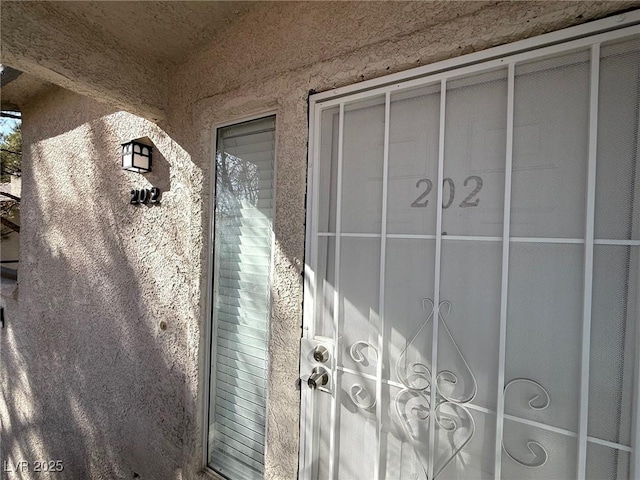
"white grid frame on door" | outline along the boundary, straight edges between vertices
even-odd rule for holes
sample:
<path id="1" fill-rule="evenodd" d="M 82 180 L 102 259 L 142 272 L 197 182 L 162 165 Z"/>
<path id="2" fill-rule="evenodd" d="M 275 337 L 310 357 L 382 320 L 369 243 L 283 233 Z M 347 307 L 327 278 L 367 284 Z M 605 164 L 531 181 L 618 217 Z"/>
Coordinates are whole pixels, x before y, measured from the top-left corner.
<path id="1" fill-rule="evenodd" d="M 639 365 L 635 358 L 633 426 L 631 446 L 588 436 L 589 366 L 590 356 L 594 249 L 596 245 L 614 245 L 640 249 L 640 239 L 596 238 L 594 231 L 598 121 L 598 102 L 601 44 L 640 35 L 640 11 L 626 13 L 624 18 L 616 17 L 459 58 L 310 97 L 309 164 L 308 180 L 309 184 L 305 275 L 304 338 L 313 338 L 320 334 L 315 325 L 315 303 L 318 239 L 326 238 L 335 240 L 333 335 L 334 346 L 340 344 L 339 309 L 341 242 L 342 238 L 363 238 L 380 239 L 379 325 L 384 326 L 384 305 L 386 250 L 386 239 L 419 239 L 435 241 L 435 259 L 431 362 L 431 384 L 436 385 L 437 379 L 441 242 L 502 242 L 499 344 L 497 407 L 495 413 L 494 478 L 502 478 L 504 419 L 577 439 L 576 471 L 578 479 L 586 478 L 587 447 L 590 443 L 632 454 L 630 479 L 640 475 L 640 459 L 635 450 L 640 443 L 638 403 Z M 513 237 L 510 232 L 516 67 L 526 62 L 555 55 L 585 50 L 590 52 L 587 183 L 585 201 L 585 237 Z M 510 246 L 515 243 L 581 245 L 583 250 L 582 320 L 579 421 L 577 432 L 504 413 L 504 402 L 507 318 Z M 507 71 L 507 94 L 503 231 L 501 236 L 453 235 L 443 236 L 442 225 L 445 129 L 447 83 L 456 79 L 498 69 Z M 386 228 L 388 201 L 389 135 L 391 94 L 438 83 L 440 88 L 440 105 L 436 228 L 435 235 L 388 233 Z M 382 179 L 381 233 L 343 232 L 341 218 L 345 107 L 364 100 L 384 96 L 384 133 Z M 318 218 L 319 202 L 321 115 L 324 110 L 339 107 L 335 232 L 320 231 Z M 341 366 L 340 349 L 336 347 L 332 365 L 333 396 L 331 400 L 329 478 L 338 479 L 340 403 L 340 377 L 348 369 Z M 303 389 L 302 400 L 300 479 L 309 480 L 315 475 L 312 468 L 314 433 L 314 392 Z M 378 400 L 375 410 L 376 415 L 377 455 L 373 470 L 376 479 L 386 478 L 381 466 L 385 453 L 382 444 L 383 404 Z M 384 328 L 380 328 L 376 342 L 378 359 L 375 376 L 370 379 L 376 382 L 376 398 L 381 399 L 383 382 L 382 367 L 385 354 Z M 435 415 L 430 416 L 428 478 L 434 478 Z M 436 388 L 430 390 L 431 405 L 436 404 Z M 468 408 L 483 412 L 486 408 L 469 404 Z"/>

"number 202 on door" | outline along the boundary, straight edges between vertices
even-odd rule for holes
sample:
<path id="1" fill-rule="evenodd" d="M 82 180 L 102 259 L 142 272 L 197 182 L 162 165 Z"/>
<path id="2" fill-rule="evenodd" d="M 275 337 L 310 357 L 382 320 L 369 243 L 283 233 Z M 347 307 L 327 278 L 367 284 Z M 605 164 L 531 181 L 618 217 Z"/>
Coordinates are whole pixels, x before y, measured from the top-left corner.
<path id="1" fill-rule="evenodd" d="M 458 206 L 462 208 L 471 207 L 477 207 L 481 199 L 477 197 L 483 186 L 483 181 L 481 177 L 475 175 L 471 175 L 466 178 L 463 183 L 464 187 L 471 186 L 472 181 L 476 184 L 471 191 L 462 201 Z M 421 178 L 416 183 L 416 188 L 421 190 L 424 189 L 415 200 L 411 203 L 411 207 L 418 208 L 427 207 L 429 201 L 427 197 L 430 193 L 433 187 L 433 182 L 427 178 Z M 449 208 L 454 202 L 456 190 L 454 181 L 450 178 L 443 178 L 443 187 L 447 183 L 449 195 L 445 202 L 445 195 L 443 192 L 443 209 Z"/>

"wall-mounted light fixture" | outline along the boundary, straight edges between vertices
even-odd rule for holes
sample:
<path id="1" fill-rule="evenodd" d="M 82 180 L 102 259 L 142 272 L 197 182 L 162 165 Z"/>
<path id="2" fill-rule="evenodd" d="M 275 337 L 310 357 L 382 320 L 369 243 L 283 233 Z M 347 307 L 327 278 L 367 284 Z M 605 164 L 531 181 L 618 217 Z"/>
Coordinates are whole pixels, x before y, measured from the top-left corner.
<path id="1" fill-rule="evenodd" d="M 122 144 L 122 169 L 139 173 L 152 172 L 152 146 L 140 142 L 140 141 L 135 140 Z"/>

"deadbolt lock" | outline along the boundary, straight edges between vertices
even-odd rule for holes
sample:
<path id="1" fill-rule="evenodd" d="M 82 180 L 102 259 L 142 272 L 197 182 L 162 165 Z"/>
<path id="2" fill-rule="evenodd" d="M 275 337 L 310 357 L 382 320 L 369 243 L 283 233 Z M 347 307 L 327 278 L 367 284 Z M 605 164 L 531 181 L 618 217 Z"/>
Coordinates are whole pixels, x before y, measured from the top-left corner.
<path id="1" fill-rule="evenodd" d="M 301 338 L 300 351 L 300 369 L 301 375 L 300 380 L 302 386 L 306 383 L 310 390 L 332 394 L 334 387 L 332 379 L 333 371 L 334 346 L 332 338 L 317 336 L 311 338 Z"/>
<path id="2" fill-rule="evenodd" d="M 323 367 L 319 367 L 313 368 L 312 372 L 307 381 L 308 387 L 314 390 L 320 387 L 326 386 L 329 380 L 329 376 L 327 370 Z"/>
<path id="3" fill-rule="evenodd" d="M 324 346 L 322 345 L 318 345 L 314 348 L 313 353 L 313 357 L 315 361 L 322 363 L 326 363 L 329 359 L 329 350 Z"/>

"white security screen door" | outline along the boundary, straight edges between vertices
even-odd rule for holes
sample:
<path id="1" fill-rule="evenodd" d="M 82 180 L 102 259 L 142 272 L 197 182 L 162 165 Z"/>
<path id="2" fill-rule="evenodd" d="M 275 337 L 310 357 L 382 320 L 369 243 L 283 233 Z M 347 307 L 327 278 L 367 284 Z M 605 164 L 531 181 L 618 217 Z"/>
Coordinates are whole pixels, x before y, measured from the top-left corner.
<path id="1" fill-rule="evenodd" d="M 640 171 L 639 159 L 640 79 L 640 28 L 634 26 L 359 92 L 312 102 L 311 158 L 304 333 L 300 351 L 303 406 L 300 479 L 378 480 L 475 479 L 627 479 L 640 477 L 637 458 L 638 316 L 640 309 Z"/>

